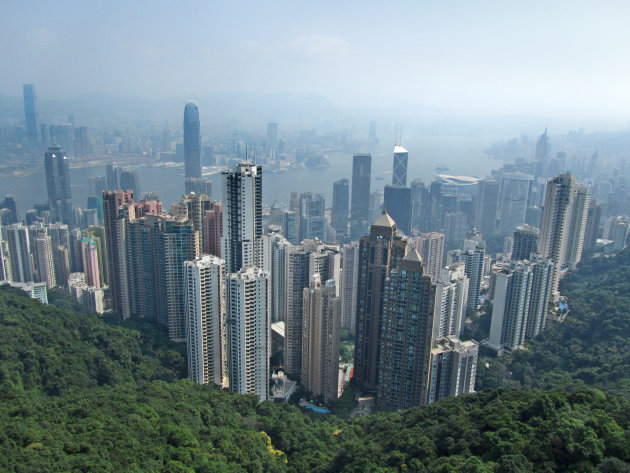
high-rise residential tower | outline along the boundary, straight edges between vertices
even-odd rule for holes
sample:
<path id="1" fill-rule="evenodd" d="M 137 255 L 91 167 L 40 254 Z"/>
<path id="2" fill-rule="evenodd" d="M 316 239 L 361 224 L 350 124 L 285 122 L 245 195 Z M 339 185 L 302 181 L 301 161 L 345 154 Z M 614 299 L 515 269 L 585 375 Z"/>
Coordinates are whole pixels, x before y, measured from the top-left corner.
<path id="1" fill-rule="evenodd" d="M 342 310 L 341 327 L 354 331 L 356 324 L 357 296 L 359 276 L 358 272 L 359 258 L 359 242 L 353 242 L 343 245 L 342 268 L 341 294 L 342 302 Z"/>
<path id="2" fill-rule="evenodd" d="M 435 297 L 435 286 L 428 275 L 424 275 L 422 262 L 417 251 L 410 248 L 397 269 L 392 269 L 389 278 L 385 279 L 383 312 L 380 326 L 379 355 L 377 360 L 378 366 L 377 404 L 380 409 L 398 410 L 426 404 L 428 387 L 430 354 L 432 346 L 433 320 Z"/>
<path id="3" fill-rule="evenodd" d="M 6 243 L 9 258 L 8 259 L 12 277 L 11 282 L 18 282 L 25 283 L 34 281 L 33 269 L 32 268 L 30 242 L 28 228 L 20 223 L 2 227 L 2 236 Z"/>
<path id="4" fill-rule="evenodd" d="M 565 260 L 565 255 L 567 247 L 567 236 L 575 189 L 575 177 L 570 174 L 562 174 L 549 180 L 547 184 L 541 225 L 538 251 L 543 257 L 551 259 L 553 263 L 552 294 L 556 297 L 561 267 Z"/>
<path id="5" fill-rule="evenodd" d="M 566 248 L 563 265 L 573 268 L 579 263 L 581 259 L 587 223 L 588 212 L 590 200 L 590 194 L 588 188 L 581 184 L 576 184 L 575 188 L 566 237 Z"/>
<path id="6" fill-rule="evenodd" d="M 481 240 L 469 239 L 464 241 L 462 250 L 453 250 L 448 252 L 447 259 L 447 265 L 458 262 L 464 262 L 466 274 L 470 281 L 468 295 L 467 308 L 474 309 L 478 309 L 480 292 L 483 279 L 485 252 L 485 243 Z"/>
<path id="7" fill-rule="evenodd" d="M 269 274 L 253 266 L 246 266 L 237 272 L 227 275 L 227 313 L 228 335 L 228 361 L 229 387 L 230 391 L 242 394 L 256 394 L 262 401 L 267 399 L 269 388 L 270 333 L 271 327 L 269 304 Z"/>
<path id="8" fill-rule="evenodd" d="M 350 222 L 350 236 L 351 240 L 359 240 L 365 233 L 369 224 L 368 219 L 370 192 L 371 168 L 371 162 L 372 158 L 370 154 L 355 154 L 353 157 L 353 167 L 351 197 Z"/>
<path id="9" fill-rule="evenodd" d="M 255 250 L 256 240 L 263 234 L 262 223 L 262 166 L 246 162 L 241 162 L 230 169 L 222 172 L 223 184 L 223 205 L 222 214 L 223 222 L 222 249 L 221 256 L 226 260 L 226 272 L 233 273 L 238 271 L 244 266 L 253 265 L 255 261 Z"/>
<path id="10" fill-rule="evenodd" d="M 184 152 L 185 178 L 202 178 L 201 165 L 201 141 L 200 128 L 199 113 L 197 105 L 193 102 L 189 102 L 185 105 L 183 126 L 184 134 Z"/>
<path id="11" fill-rule="evenodd" d="M 188 376 L 190 380 L 198 384 L 210 384 L 223 385 L 223 380 L 227 370 L 227 337 L 225 283 L 225 265 L 223 260 L 215 256 L 209 255 L 202 255 L 193 260 L 184 262 L 184 270 L 186 333 L 188 356 Z"/>
<path id="12" fill-rule="evenodd" d="M 301 382 L 305 389 L 316 396 L 323 396 L 327 403 L 338 398 L 339 359 L 340 345 L 339 341 L 341 306 L 341 302 L 336 292 L 334 280 L 328 280 L 322 285 L 319 275 L 315 274 L 312 278 L 310 285 L 303 290 L 303 329 Z"/>
<path id="13" fill-rule="evenodd" d="M 513 236 L 513 245 L 511 255 L 511 260 L 530 260 L 532 253 L 538 253 L 539 230 L 538 228 L 525 224 L 525 225 L 517 227 Z"/>
<path id="14" fill-rule="evenodd" d="M 309 192 L 300 194 L 299 206 L 300 210 L 300 216 L 299 241 L 306 239 L 312 239 L 317 238 L 323 241 L 328 241 L 328 221 L 324 214 L 325 208 L 325 200 L 323 194 L 313 194 Z"/>
<path id="15" fill-rule="evenodd" d="M 587 224 L 585 232 L 584 243 L 583 249 L 588 250 L 594 248 L 597 239 L 600 234 L 599 226 L 601 218 L 601 208 L 599 204 L 596 200 L 593 199 L 590 201 L 587 218 Z"/>
<path id="16" fill-rule="evenodd" d="M 406 252 L 407 242 L 402 233 L 398 230 L 395 222 L 387 213 L 383 213 L 370 228 L 370 234 L 361 238 L 359 251 L 357 305 L 356 321 L 355 368 L 355 379 L 367 389 L 376 390 L 378 380 L 381 322 L 385 301 L 385 281 L 393 269 L 397 268 Z"/>
<path id="17" fill-rule="evenodd" d="M 435 281 L 441 276 L 442 272 L 443 261 L 445 241 L 445 235 L 438 232 L 432 232 L 428 233 L 424 233 L 417 237 L 413 237 L 409 238 L 409 245 L 417 250 L 421 256 L 425 269 L 426 274 L 430 275 Z"/>

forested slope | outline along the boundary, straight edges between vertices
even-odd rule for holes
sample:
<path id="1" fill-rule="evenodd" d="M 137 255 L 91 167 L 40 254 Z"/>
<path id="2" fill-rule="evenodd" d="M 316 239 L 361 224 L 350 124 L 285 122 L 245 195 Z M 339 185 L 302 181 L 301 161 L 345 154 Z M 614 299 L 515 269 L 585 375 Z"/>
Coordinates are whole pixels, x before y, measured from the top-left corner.
<path id="1" fill-rule="evenodd" d="M 630 397 L 630 249 L 614 257 L 589 258 L 580 263 L 577 271 L 570 274 L 561 281 L 560 292 L 568 297 L 570 313 L 563 323 L 552 324 L 537 338 L 529 342 L 527 348 L 492 362 L 489 371 L 481 365 L 478 374 L 478 389 L 504 387 L 545 390 L 557 389 L 571 391 L 589 386 Z"/>
<path id="2" fill-rule="evenodd" d="M 232 395 L 209 386 L 196 386 L 186 380 L 175 381 L 181 374 L 181 354 L 154 335 L 148 336 L 88 315 L 43 306 L 17 291 L 2 287 L 0 297 L 0 471 L 13 472 L 324 472 L 532 472 L 577 471 L 630 472 L 630 401 L 593 389 L 570 393 L 553 393 L 495 390 L 449 399 L 428 407 L 345 420 L 334 417 L 323 418 L 306 415 L 293 406 L 258 402 L 254 396 Z"/>

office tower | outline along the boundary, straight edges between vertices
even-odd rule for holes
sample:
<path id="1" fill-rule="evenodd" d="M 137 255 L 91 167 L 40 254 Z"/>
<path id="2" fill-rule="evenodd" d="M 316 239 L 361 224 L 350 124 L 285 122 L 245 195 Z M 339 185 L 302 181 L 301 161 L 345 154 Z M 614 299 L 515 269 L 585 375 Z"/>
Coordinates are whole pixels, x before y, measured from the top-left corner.
<path id="1" fill-rule="evenodd" d="M 513 239 L 514 241 L 511 256 L 511 260 L 531 260 L 531 253 L 537 253 L 538 249 L 539 229 L 526 224 L 517 228 L 514 233 Z"/>
<path id="2" fill-rule="evenodd" d="M 21 218 L 20 215 L 20 211 L 17 199 L 15 196 L 10 195 L 6 195 L 4 199 L 0 204 L 0 209 L 6 209 L 9 211 L 10 217 L 11 222 L 5 223 L 6 225 L 20 222 Z"/>
<path id="3" fill-rule="evenodd" d="M 543 257 L 551 259 L 554 264 L 552 284 L 552 291 L 555 300 L 558 287 L 560 269 L 565 257 L 568 227 L 575 189 L 575 177 L 570 174 L 562 174 L 549 180 L 547 184 L 539 240 L 539 252 Z"/>
<path id="4" fill-rule="evenodd" d="M 583 250 L 589 250 L 595 247 L 596 240 L 600 234 L 599 228 L 601 217 L 601 208 L 596 200 L 592 199 L 590 202 L 587 215 L 587 221 L 585 233 Z"/>
<path id="5" fill-rule="evenodd" d="M 394 148 L 393 168 L 392 185 L 396 187 L 405 187 L 407 179 L 408 151 L 401 146 L 397 145 Z"/>
<path id="6" fill-rule="evenodd" d="M 438 340 L 430 352 L 430 369 L 428 395 L 427 403 L 430 404 L 445 398 L 474 392 L 479 344 L 474 341 L 461 341 L 456 338 L 451 337 Z"/>
<path id="7" fill-rule="evenodd" d="M 376 121 L 371 121 L 369 125 L 369 140 L 372 141 L 373 141 L 377 140 L 376 133 L 376 128 L 377 124 Z"/>
<path id="8" fill-rule="evenodd" d="M 267 125 L 267 139 L 266 146 L 267 144 L 267 149 L 271 149 L 277 146 L 278 142 L 278 138 L 277 133 L 278 130 L 277 123 L 273 122 L 269 122 Z"/>
<path id="9" fill-rule="evenodd" d="M 478 239 L 468 239 L 464 241 L 462 250 L 453 250 L 448 252 L 447 259 L 447 266 L 459 262 L 464 262 L 466 274 L 470 280 L 468 297 L 467 308 L 472 309 L 477 309 L 479 302 L 479 298 L 484 271 L 485 247 L 485 242 Z"/>
<path id="10" fill-rule="evenodd" d="M 88 286 L 99 288 L 101 287 L 99 264 L 98 246 L 97 242 L 88 237 L 83 237 L 81 240 L 82 259 L 84 272 Z"/>
<path id="11" fill-rule="evenodd" d="M 476 202 L 475 221 L 475 227 L 479 229 L 484 235 L 489 236 L 493 235 L 496 230 L 499 185 L 496 180 L 485 179 L 479 182 L 479 191 Z"/>
<path id="12" fill-rule="evenodd" d="M 120 190 L 120 177 L 121 169 L 118 165 L 108 164 L 106 166 L 106 175 L 107 189 L 113 191 Z"/>
<path id="13" fill-rule="evenodd" d="M 185 178 L 202 178 L 201 163 L 201 143 L 200 128 L 199 113 L 197 105 L 193 102 L 189 102 L 185 105 L 183 126 L 184 142 L 184 154 Z"/>
<path id="14" fill-rule="evenodd" d="M 46 179 L 48 200 L 52 221 L 72 225 L 74 220 L 72 210 L 70 175 L 68 163 L 68 160 L 62 147 L 54 143 L 46 150 L 44 163 Z"/>
<path id="15" fill-rule="evenodd" d="M 445 241 L 445 235 L 437 232 L 432 232 L 428 233 L 424 233 L 417 237 L 409 237 L 409 246 L 415 248 L 420 254 L 425 267 L 425 272 L 435 280 L 439 278 L 442 273 Z"/>
<path id="16" fill-rule="evenodd" d="M 29 142 L 34 143 L 39 142 L 39 133 L 37 107 L 36 103 L 37 99 L 34 84 L 23 84 L 23 94 L 25 117 L 26 131 Z"/>
<path id="17" fill-rule="evenodd" d="M 407 187 L 397 187 L 387 185 L 384 189 L 384 208 L 385 210 L 397 224 L 399 230 L 403 232 L 405 235 L 409 235 L 411 230 L 411 216 L 412 212 L 411 205 L 411 189 Z"/>
<path id="18" fill-rule="evenodd" d="M 574 269 L 581 259 L 586 228 L 587 222 L 588 211 L 590 200 L 590 194 L 587 187 L 581 184 L 576 184 L 572 203 L 566 236 L 566 247 L 563 265 Z"/>
<path id="19" fill-rule="evenodd" d="M 50 144 L 50 133 L 49 128 L 47 124 L 42 123 L 39 128 L 40 128 L 41 145 L 41 149 L 45 149 L 44 150 L 48 148 Z"/>
<path id="20" fill-rule="evenodd" d="M 52 238 L 44 233 L 40 233 L 35 239 L 32 246 L 34 247 L 35 253 L 38 276 L 38 282 L 45 282 L 48 288 L 52 288 L 57 284 L 55 274 L 53 255 Z"/>
<path id="21" fill-rule="evenodd" d="M 269 225 L 274 225 L 280 228 L 282 233 L 287 240 L 296 245 L 298 241 L 298 234 L 296 231 L 296 215 L 294 212 L 285 210 L 278 206 L 277 202 L 274 202 L 270 210 L 269 219 Z"/>
<path id="22" fill-rule="evenodd" d="M 262 166 L 256 165 L 246 162 L 241 162 L 230 169 L 222 172 L 223 184 L 223 207 L 222 212 L 223 224 L 222 247 L 221 256 L 226 260 L 226 272 L 234 273 L 244 266 L 254 264 L 254 253 L 256 241 L 262 234 Z"/>
<path id="23" fill-rule="evenodd" d="M 337 241 L 344 241 L 348 235 L 349 210 L 350 188 L 348 179 L 343 178 L 333 183 L 333 198 L 331 220 L 331 225 L 335 230 L 337 238 Z"/>
<path id="24" fill-rule="evenodd" d="M 489 340 L 489 346 L 497 351 L 503 348 L 514 350 L 523 346 L 526 337 L 534 337 L 544 328 L 548 301 L 551 295 L 551 286 L 553 274 L 553 263 L 548 259 L 536 258 L 536 261 L 513 261 L 499 265 L 495 271 L 495 282 L 493 308 Z"/>
<path id="25" fill-rule="evenodd" d="M 2 234 L 8 249 L 9 263 L 11 270 L 12 282 L 16 282 L 25 283 L 34 281 L 31 259 L 31 252 L 28 228 L 20 223 L 3 227 Z"/>
<path id="26" fill-rule="evenodd" d="M 227 275 L 227 303 L 229 391 L 243 394 L 256 394 L 262 402 L 267 399 L 269 388 L 270 331 L 269 288 L 269 275 L 262 270 L 252 266 L 245 266 L 236 273 Z"/>
<path id="27" fill-rule="evenodd" d="M 216 256 L 202 255 L 193 260 L 184 262 L 185 309 L 188 369 L 188 378 L 196 384 L 210 384 L 223 385 L 223 380 L 227 372 L 227 324 L 225 318 L 226 305 L 225 290 L 225 262 Z"/>
<path id="28" fill-rule="evenodd" d="M 443 269 L 439 278 L 435 279 L 436 293 L 435 310 L 433 324 L 433 338 L 437 339 L 445 337 L 453 337 L 460 338 L 465 320 L 469 286 L 469 280 L 465 273 L 465 267 L 464 263 L 455 263 L 450 266 Z"/>
<path id="29" fill-rule="evenodd" d="M 516 227 L 522 225 L 525 221 L 530 189 L 533 181 L 533 176 L 516 172 L 511 173 L 504 173 L 501 177 L 501 186 L 499 198 L 499 212 L 500 218 L 499 231 L 502 233 L 508 233 L 513 232 Z"/>
<path id="30" fill-rule="evenodd" d="M 287 289 L 286 280 L 286 256 L 289 248 L 294 247 L 286 238 L 276 233 L 266 233 L 258 240 L 257 257 L 256 265 L 270 274 L 270 301 L 271 319 L 272 323 L 286 320 L 286 293 Z"/>
<path id="31" fill-rule="evenodd" d="M 341 259 L 338 245 L 325 244 L 318 240 L 304 240 L 300 246 L 287 247 L 285 255 L 286 277 L 285 349 L 284 351 L 286 372 L 293 376 L 299 376 L 302 367 L 303 319 L 303 290 L 308 286 L 313 275 L 319 274 L 321 279 L 326 280 L 333 279 L 339 282 L 341 271 Z"/>
<path id="32" fill-rule="evenodd" d="M 319 194 L 314 195 L 310 192 L 300 194 L 299 207 L 300 205 L 300 222 L 299 241 L 306 239 L 313 239 L 317 238 L 323 241 L 328 241 L 328 221 L 324 214 L 325 208 L 325 200 L 323 195 Z"/>
<path id="33" fill-rule="evenodd" d="M 103 201 L 105 236 L 109 273 L 108 279 L 110 284 L 113 311 L 117 312 L 124 318 L 130 318 L 130 311 L 127 287 L 127 264 L 125 248 L 125 224 L 120 211 L 133 203 L 133 194 L 131 190 L 123 191 L 110 191 L 103 191 Z"/>
<path id="34" fill-rule="evenodd" d="M 422 232 L 426 232 L 429 231 L 430 203 L 429 190 L 421 179 L 414 179 L 411 184 L 412 206 L 412 229 Z"/>
<path id="35" fill-rule="evenodd" d="M 435 298 L 435 286 L 428 275 L 424 274 L 422 262 L 417 251 L 411 248 L 400 263 L 399 268 L 391 270 L 389 278 L 385 280 L 383 313 L 380 327 L 379 354 L 377 358 L 378 367 L 377 404 L 380 409 L 398 410 L 426 404 L 427 396 Z"/>
<path id="36" fill-rule="evenodd" d="M 303 331 L 301 382 L 304 388 L 315 396 L 322 396 L 326 402 L 335 401 L 338 397 L 338 389 L 339 367 L 341 300 L 336 296 L 335 280 L 328 280 L 322 285 L 319 275 L 317 274 L 312 277 L 309 287 L 303 289 Z"/>
<path id="37" fill-rule="evenodd" d="M 381 329 L 381 318 L 384 309 L 385 295 L 384 291 L 385 281 L 389 276 L 391 271 L 398 266 L 406 252 L 407 242 L 403 235 L 397 228 L 396 224 L 387 213 L 383 213 L 371 226 L 369 235 L 362 237 L 360 243 L 358 273 L 359 281 L 357 295 L 356 328 L 355 361 L 355 379 L 367 389 L 376 390 L 378 379 L 380 333 Z"/>
<path id="38" fill-rule="evenodd" d="M 135 198 L 139 199 L 141 195 L 140 188 L 140 184 L 137 172 L 135 170 L 123 168 L 120 174 L 120 188 L 123 190 L 127 190 L 131 189 L 133 192 L 133 196 L 138 196 Z"/>
<path id="39" fill-rule="evenodd" d="M 85 126 L 81 126 L 74 129 L 74 144 L 75 156 L 78 158 L 87 158 L 89 153 L 89 142 L 87 134 L 87 129 Z"/>
<path id="40" fill-rule="evenodd" d="M 383 212 L 383 207 L 384 195 L 382 191 L 378 190 L 373 192 L 369 194 L 368 217 L 368 225 L 370 225 L 378 219 Z"/>
<path id="41" fill-rule="evenodd" d="M 205 194 L 210 197 L 212 197 L 212 182 L 210 179 L 196 178 L 185 178 L 185 193 L 188 194 L 192 193 L 201 194 Z"/>
<path id="42" fill-rule="evenodd" d="M 370 192 L 371 168 L 371 154 L 355 154 L 353 157 L 353 168 L 352 179 L 350 221 L 350 240 L 359 240 L 365 233 L 369 224 L 368 219 Z"/>
<path id="43" fill-rule="evenodd" d="M 453 212 L 446 213 L 444 219 L 446 240 L 451 243 L 461 245 L 465 238 L 469 229 L 468 221 L 468 217 L 464 212 L 459 211 Z"/>
<path id="44" fill-rule="evenodd" d="M 222 216 L 222 203 L 215 200 L 212 204 L 212 208 L 204 212 L 202 237 L 204 253 L 221 257 L 221 247 L 222 225 L 223 221 Z"/>
<path id="45" fill-rule="evenodd" d="M 352 242 L 343 246 L 342 258 L 341 305 L 342 314 L 341 321 L 341 326 L 354 332 L 356 324 L 357 295 L 359 280 L 358 268 L 359 266 L 359 242 Z"/>
<path id="46" fill-rule="evenodd" d="M 549 160 L 550 152 L 550 141 L 547 134 L 547 129 L 545 129 L 544 133 L 540 136 L 537 142 L 535 154 L 535 167 L 536 177 L 546 175 Z"/>
<path id="47" fill-rule="evenodd" d="M 57 145 L 64 149 L 67 156 L 73 157 L 75 156 L 74 147 L 74 127 L 67 125 L 50 125 L 49 128 L 50 133 L 52 142 Z"/>

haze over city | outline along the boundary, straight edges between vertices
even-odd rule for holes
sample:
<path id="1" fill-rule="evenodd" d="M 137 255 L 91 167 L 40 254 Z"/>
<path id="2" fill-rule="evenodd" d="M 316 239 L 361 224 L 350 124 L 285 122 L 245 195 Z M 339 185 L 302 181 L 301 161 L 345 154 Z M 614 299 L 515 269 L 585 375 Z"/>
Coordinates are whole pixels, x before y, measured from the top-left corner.
<path id="1" fill-rule="evenodd" d="M 268 95 L 276 98 L 305 117 L 322 106 L 348 111 L 374 110 L 399 119 L 421 119 L 423 115 L 456 114 L 480 116 L 535 115 L 540 120 L 575 126 L 597 123 L 599 128 L 624 127 L 628 120 L 630 63 L 622 59 L 630 56 L 626 19 L 630 16 L 630 6 L 626 1 L 594 2 L 357 2 L 150 2 L 21 2 L 5 1 L 0 22 L 0 62 L 5 66 L 0 81 L 0 94 L 19 98 L 21 83 L 37 83 L 40 100 L 68 100 L 91 94 L 159 100 L 214 99 L 223 108 L 206 107 L 205 117 L 235 114 L 219 97 L 228 97 L 256 105 Z"/>

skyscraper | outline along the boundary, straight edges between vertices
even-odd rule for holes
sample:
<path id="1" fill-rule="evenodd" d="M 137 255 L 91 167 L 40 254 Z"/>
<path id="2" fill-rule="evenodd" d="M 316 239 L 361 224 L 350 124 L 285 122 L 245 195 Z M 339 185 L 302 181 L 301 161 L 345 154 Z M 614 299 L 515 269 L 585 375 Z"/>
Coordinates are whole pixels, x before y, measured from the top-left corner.
<path id="1" fill-rule="evenodd" d="M 466 274 L 470 280 L 467 305 L 467 308 L 473 309 L 477 309 L 479 302 L 479 297 L 481 288 L 481 284 L 483 280 L 483 273 L 485 253 L 485 243 L 481 240 L 468 239 L 464 241 L 462 250 L 453 250 L 448 252 L 447 259 L 447 265 L 458 262 L 464 262 Z"/>
<path id="2" fill-rule="evenodd" d="M 183 126 L 184 134 L 184 156 L 185 178 L 202 178 L 201 165 L 201 143 L 199 113 L 196 103 L 189 102 L 185 105 Z"/>
<path id="3" fill-rule="evenodd" d="M 300 246 L 287 247 L 285 255 L 286 273 L 286 308 L 285 331 L 285 369 L 290 375 L 299 376 L 302 367 L 303 321 L 303 289 L 309 286 L 309 282 L 315 274 L 319 274 L 321 279 L 326 280 L 332 279 L 336 281 L 340 279 L 340 270 L 341 262 L 339 245 L 325 244 L 318 240 L 304 240 Z"/>
<path id="4" fill-rule="evenodd" d="M 392 185 L 398 187 L 405 187 L 407 179 L 408 151 L 401 146 L 397 145 L 394 147 L 393 168 L 392 181 Z"/>
<path id="5" fill-rule="evenodd" d="M 70 174 L 67 157 L 62 147 L 54 143 L 47 149 L 44 164 L 46 179 L 48 200 L 52 222 L 60 222 L 71 225 L 74 221 L 72 210 Z"/>
<path id="6" fill-rule="evenodd" d="M 45 282 L 48 289 L 53 287 L 57 284 L 55 275 L 55 271 L 53 257 L 53 250 L 51 237 L 42 232 L 38 234 L 34 241 L 34 250 L 38 272 L 38 282 Z"/>
<path id="7" fill-rule="evenodd" d="M 3 227 L 2 234 L 7 246 L 12 279 L 11 282 L 18 282 L 25 283 L 34 281 L 31 259 L 31 253 L 28 227 L 19 223 Z"/>
<path id="8" fill-rule="evenodd" d="M 316 396 L 323 396 L 327 403 L 338 398 L 339 356 L 340 345 L 339 341 L 341 306 L 341 302 L 335 291 L 335 280 L 329 280 L 322 284 L 318 273 L 311 278 L 310 286 L 303 289 L 303 331 L 301 381 L 304 388 Z"/>
<path id="9" fill-rule="evenodd" d="M 547 129 L 545 129 L 544 133 L 540 136 L 536 146 L 535 157 L 535 169 L 536 177 L 546 175 L 547 169 L 549 163 L 550 151 L 550 142 L 549 138 L 547 134 Z"/>
<path id="10" fill-rule="evenodd" d="M 356 327 L 355 362 L 355 378 L 367 389 L 376 389 L 378 378 L 381 322 L 385 301 L 385 280 L 393 269 L 397 268 L 406 251 L 407 242 L 402 233 L 398 230 L 395 222 L 387 213 L 383 213 L 370 228 L 370 234 L 362 237 L 360 242 L 358 271 L 359 279 L 357 298 Z"/>
<path id="11" fill-rule="evenodd" d="M 125 234 L 124 221 L 121 214 L 123 208 L 133 203 L 132 191 L 110 191 L 103 191 L 103 199 L 104 221 L 109 272 L 109 278 L 112 302 L 112 308 L 124 318 L 128 318 L 131 316 L 127 288 L 127 268 L 125 246 Z"/>
<path id="12" fill-rule="evenodd" d="M 590 201 L 587 218 L 587 224 L 585 232 L 584 243 L 583 249 L 588 250 L 594 248 L 597 239 L 600 234 L 599 226 L 601 217 L 601 208 L 596 200 L 593 199 Z"/>
<path id="13" fill-rule="evenodd" d="M 277 146 L 278 142 L 278 138 L 277 133 L 278 128 L 277 123 L 273 122 L 269 122 L 267 125 L 267 149 L 271 149 Z"/>
<path id="14" fill-rule="evenodd" d="M 205 210 L 203 221 L 203 229 L 202 233 L 203 249 L 204 253 L 219 256 L 221 256 L 222 217 L 222 210 L 223 206 L 221 202 L 214 201 L 210 210 Z"/>
<path id="15" fill-rule="evenodd" d="M 253 266 L 246 266 L 236 273 L 228 274 L 227 279 L 227 313 L 228 335 L 228 367 L 230 391 L 243 394 L 250 393 L 258 396 L 262 402 L 268 398 L 269 385 L 270 331 L 271 327 L 269 304 L 269 274 Z"/>
<path id="16" fill-rule="evenodd" d="M 23 94 L 25 117 L 26 131 L 28 140 L 32 143 L 37 143 L 39 140 L 39 132 L 37 108 L 36 104 L 37 100 L 34 84 L 23 84 Z"/>
<path id="17" fill-rule="evenodd" d="M 324 214 L 325 208 L 325 200 L 323 194 L 313 194 L 309 192 L 300 194 L 300 222 L 299 241 L 306 239 L 313 239 L 317 238 L 323 241 L 328 241 L 328 221 Z"/>
<path id="18" fill-rule="evenodd" d="M 133 195 L 136 200 L 140 200 L 141 196 L 139 177 L 135 169 L 125 169 L 124 167 L 120 173 L 120 189 L 127 190 L 131 189 L 133 191 Z"/>
<path id="19" fill-rule="evenodd" d="M 429 361 L 432 344 L 432 335 L 435 298 L 435 286 L 428 275 L 424 275 L 422 262 L 416 250 L 410 249 L 400 263 L 399 268 L 392 270 L 389 277 L 385 282 L 383 311 L 380 326 L 380 333 L 378 363 L 378 388 L 377 404 L 380 409 L 398 410 L 426 404 L 429 376 Z"/>
<path id="20" fill-rule="evenodd" d="M 85 236 L 81 241 L 82 256 L 84 272 L 86 276 L 86 281 L 88 286 L 99 288 L 101 288 L 99 266 L 99 259 L 97 242 Z"/>
<path id="21" fill-rule="evenodd" d="M 371 173 L 371 154 L 355 154 L 353 157 L 353 169 L 352 180 L 350 220 L 350 236 L 351 240 L 359 240 L 365 233 L 369 224 L 368 220 Z"/>
<path id="22" fill-rule="evenodd" d="M 286 238 L 279 234 L 275 233 L 266 233 L 258 240 L 257 259 L 256 265 L 270 274 L 270 301 L 271 319 L 272 323 L 280 321 L 286 321 L 286 312 L 287 308 L 286 293 L 287 289 L 286 280 L 287 272 L 286 263 L 287 253 L 293 246 Z"/>
<path id="23" fill-rule="evenodd" d="M 576 184 L 575 187 L 566 237 L 566 248 L 563 266 L 574 268 L 581 260 L 587 222 L 588 212 L 590 200 L 590 194 L 588 188 L 581 184 Z"/>
<path id="24" fill-rule="evenodd" d="M 517 227 L 513 234 L 514 241 L 511 256 L 511 260 L 529 260 L 532 253 L 537 253 L 538 249 L 539 229 L 526 224 L 525 225 Z"/>
<path id="25" fill-rule="evenodd" d="M 465 319 L 469 285 L 469 280 L 465 273 L 465 264 L 460 262 L 452 265 L 443 269 L 439 278 L 434 279 L 436 287 L 436 297 L 434 318 L 433 325 L 433 339 L 448 337 L 460 338 Z"/>
<path id="26" fill-rule="evenodd" d="M 349 207 L 349 179 L 343 178 L 333 183 L 333 197 L 331 221 L 331 225 L 335 230 L 337 238 L 337 241 L 343 241 L 348 235 Z"/>
<path id="27" fill-rule="evenodd" d="M 539 251 L 543 257 L 551 259 L 553 263 L 552 294 L 556 297 L 561 267 L 565 260 L 568 227 L 575 189 L 575 177 L 570 174 L 562 174 L 551 179 L 547 182 L 542 221 L 540 230 Z"/>
<path id="28" fill-rule="evenodd" d="M 412 212 L 411 189 L 407 187 L 400 187 L 387 185 L 384 189 L 384 209 L 392 218 L 396 223 L 400 231 L 402 231 L 405 235 L 409 235 L 411 230 L 411 216 Z"/>
<path id="29" fill-rule="evenodd" d="M 221 256 L 226 260 L 226 272 L 233 273 L 238 271 L 244 266 L 254 264 L 256 240 L 262 235 L 262 166 L 242 161 L 231 169 L 222 172 L 223 184 L 223 206 L 222 215 L 223 221 L 222 252 Z"/>
<path id="30" fill-rule="evenodd" d="M 521 225 L 525 222 L 526 212 L 529 196 L 529 192 L 534 176 L 521 173 L 516 172 L 512 173 L 504 173 L 501 178 L 501 186 L 499 199 L 500 233 L 511 233 L 516 227 Z"/>
<path id="31" fill-rule="evenodd" d="M 441 276 L 443 263 L 445 239 L 445 235 L 438 232 L 432 232 L 428 233 L 424 233 L 417 237 L 413 237 L 409 238 L 409 245 L 415 248 L 420 254 L 425 267 L 425 272 L 435 280 Z"/>
<path id="32" fill-rule="evenodd" d="M 186 332 L 188 356 L 188 376 L 190 380 L 198 384 L 212 384 L 223 385 L 223 378 L 227 373 L 227 337 L 225 285 L 225 265 L 223 260 L 215 256 L 207 255 L 202 255 L 191 261 L 184 262 Z"/>
<path id="33" fill-rule="evenodd" d="M 355 331 L 356 323 L 357 296 L 359 276 L 358 272 L 359 258 L 359 242 L 353 242 L 343 245 L 342 268 L 341 294 L 342 302 L 342 310 L 341 327 Z"/>
<path id="34" fill-rule="evenodd" d="M 474 341 L 461 341 L 456 338 L 449 337 L 440 339 L 435 344 L 431 351 L 431 356 L 428 395 L 428 405 L 446 397 L 474 392 L 479 344 Z"/>
<path id="35" fill-rule="evenodd" d="M 477 198 L 475 216 L 475 225 L 484 235 L 489 236 L 493 235 L 496 231 L 496 227 L 498 200 L 498 195 L 499 187 L 497 181 L 488 179 L 480 181 L 479 192 Z"/>

